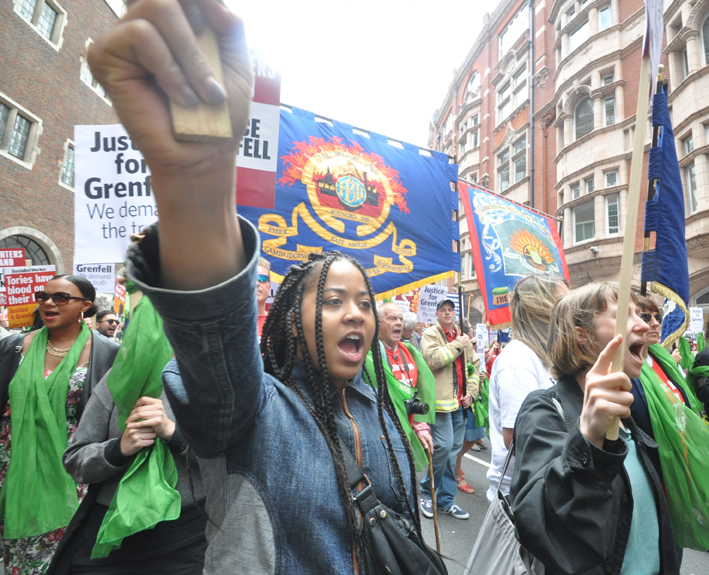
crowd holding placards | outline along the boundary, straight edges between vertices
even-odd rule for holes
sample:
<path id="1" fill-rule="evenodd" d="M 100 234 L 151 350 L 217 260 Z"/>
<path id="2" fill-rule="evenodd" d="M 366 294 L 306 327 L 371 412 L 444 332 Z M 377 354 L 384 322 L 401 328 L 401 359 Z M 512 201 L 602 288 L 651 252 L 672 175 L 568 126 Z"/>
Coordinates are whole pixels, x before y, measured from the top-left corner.
<path id="1" fill-rule="evenodd" d="M 683 548 L 709 549 L 709 370 L 706 352 L 674 357 L 658 344 L 662 315 L 653 300 L 632 295 L 626 333 L 614 337 L 619 295 L 616 283 L 593 283 L 571 290 L 562 278 L 539 273 L 520 280 L 510 295 L 511 341 L 503 350 L 497 340 L 478 358 L 471 327 L 456 318 L 455 302 L 445 297 L 436 304 L 436 322 L 425 328 L 392 302 L 377 306 L 368 275 L 358 260 L 339 252 L 314 252 L 286 273 L 267 312 L 271 267 L 260 255 L 259 232 L 233 209 L 235 140 L 197 144 L 174 140 L 165 95 L 184 104 L 227 102 L 234 134 L 244 134 L 252 86 L 242 22 L 219 1 L 183 2 L 185 13 L 166 1 L 142 0 L 90 48 L 89 60 L 130 136 L 149 164 L 161 221 L 136 237 L 126 259 L 125 287 L 133 310 L 119 345 L 114 341 L 120 318 L 113 310 L 100 310 L 93 332 L 84 320 L 96 314 L 95 289 L 86 278 L 56 275 L 34 294 L 37 322 L 30 331 L 0 339 L 0 516 L 4 569 L 12 575 L 166 573 L 447 573 L 442 557 L 424 542 L 421 522 L 442 513 L 465 521 L 469 513 L 455 501 L 458 491 L 474 493 L 459 464 L 466 451 L 492 448 L 488 500 L 508 497 L 519 544 L 551 573 L 678 574 Z M 192 32 L 206 22 L 217 31 L 225 70 L 223 84 L 207 73 Z M 623 370 L 612 372 L 611 359 L 619 347 L 625 348 Z M 492 539 L 475 546 L 490 556 L 498 552 Z M 619 438 L 611 436 L 620 418 Z"/>

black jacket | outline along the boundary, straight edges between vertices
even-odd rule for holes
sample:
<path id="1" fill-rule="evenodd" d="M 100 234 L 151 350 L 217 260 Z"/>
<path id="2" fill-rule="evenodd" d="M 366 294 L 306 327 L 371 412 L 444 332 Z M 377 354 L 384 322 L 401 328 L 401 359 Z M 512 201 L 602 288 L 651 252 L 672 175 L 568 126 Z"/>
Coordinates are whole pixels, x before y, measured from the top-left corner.
<path id="1" fill-rule="evenodd" d="M 633 503 L 631 488 L 623 463 L 629 450 L 623 440 L 606 441 L 600 450 L 580 433 L 578 422 L 583 405 L 583 391 L 573 378 L 563 378 L 551 389 L 532 392 L 522 405 L 515 424 L 515 467 L 510 490 L 510 499 L 515 519 L 517 537 L 522 545 L 545 565 L 547 575 L 575 574 L 600 575 L 620 574 L 630 531 Z M 647 449 L 657 445 L 629 418 L 622 422 L 633 438 L 639 457 L 650 478 L 656 501 L 660 531 L 661 575 L 679 575 L 674 537 L 667 505 L 660 481 L 648 456 Z M 552 399 L 560 401 L 564 411 L 563 419 Z"/>
<path id="2" fill-rule="evenodd" d="M 703 377 L 697 377 L 694 382 L 695 384 L 695 390 L 697 398 L 704 404 L 704 409 L 707 414 L 709 414 L 709 378 Z M 699 366 L 705 366 L 709 365 L 709 349 L 705 349 L 696 355 L 694 365 Z"/>
<path id="3" fill-rule="evenodd" d="M 96 331 L 91 330 L 92 343 L 89 361 L 89 370 L 86 376 L 79 404 L 77 408 L 77 419 L 79 419 L 93 389 L 112 366 L 120 346 Z M 7 403 L 9 385 L 19 366 L 24 338 L 28 334 L 19 334 L 0 340 L 0 416 Z"/>

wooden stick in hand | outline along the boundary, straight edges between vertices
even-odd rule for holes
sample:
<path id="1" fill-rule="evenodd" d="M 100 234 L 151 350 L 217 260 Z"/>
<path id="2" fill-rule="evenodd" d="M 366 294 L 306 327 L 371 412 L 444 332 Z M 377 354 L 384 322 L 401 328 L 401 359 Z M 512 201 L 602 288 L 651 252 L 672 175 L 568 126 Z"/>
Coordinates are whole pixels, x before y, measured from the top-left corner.
<path id="1" fill-rule="evenodd" d="M 170 103 L 174 133 L 176 140 L 198 142 L 217 142 L 233 139 L 231 124 L 227 102 L 214 106 L 202 102 L 196 106 L 186 107 L 171 99 Z M 217 38 L 215 33 L 209 26 L 205 26 L 202 31 L 197 37 L 199 44 L 215 74 L 220 84 L 224 85 L 224 77 Z"/>

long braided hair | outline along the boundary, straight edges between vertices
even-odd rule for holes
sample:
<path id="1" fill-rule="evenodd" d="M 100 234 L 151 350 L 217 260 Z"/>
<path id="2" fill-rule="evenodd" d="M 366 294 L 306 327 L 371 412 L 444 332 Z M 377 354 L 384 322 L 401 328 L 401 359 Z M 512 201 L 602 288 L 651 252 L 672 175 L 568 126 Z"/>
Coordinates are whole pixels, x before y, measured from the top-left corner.
<path id="1" fill-rule="evenodd" d="M 331 398 L 336 390 L 334 384 L 328 380 L 328 368 L 324 349 L 322 323 L 323 291 L 329 269 L 333 262 L 343 260 L 352 264 L 362 273 L 369 295 L 375 320 L 375 331 L 372 350 L 377 382 L 377 405 L 379 421 L 387 446 L 399 489 L 405 496 L 407 510 L 413 519 L 418 536 L 423 540 L 417 505 L 411 505 L 411 498 L 406 496 L 406 489 L 403 477 L 384 418 L 385 411 L 395 426 L 407 453 L 413 500 L 417 501 L 416 474 L 412 451 L 390 398 L 383 367 L 380 348 L 378 344 L 379 322 L 375 309 L 374 293 L 365 270 L 356 259 L 337 251 L 311 254 L 305 263 L 291 267 L 278 290 L 262 330 L 261 349 L 265 370 L 293 390 L 311 414 L 326 441 L 334 462 L 341 501 L 347 520 L 351 543 L 357 556 L 363 557 L 363 547 L 358 526 L 358 511 L 351 493 L 335 420 L 335 415 Z M 317 356 L 316 361 L 311 358 L 307 348 L 303 327 L 302 304 L 305 293 L 313 284 L 317 276 L 315 327 Z M 298 349 L 313 393 L 312 405 L 305 397 L 303 389 L 291 374 Z M 293 334 L 293 324 L 297 330 Z"/>

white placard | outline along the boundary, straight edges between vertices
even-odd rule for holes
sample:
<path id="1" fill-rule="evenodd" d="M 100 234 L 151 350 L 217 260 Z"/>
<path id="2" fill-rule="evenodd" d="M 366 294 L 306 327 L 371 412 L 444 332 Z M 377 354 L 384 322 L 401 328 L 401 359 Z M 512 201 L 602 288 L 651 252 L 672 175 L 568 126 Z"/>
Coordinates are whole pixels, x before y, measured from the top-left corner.
<path id="1" fill-rule="evenodd" d="M 704 328 L 704 324 L 703 309 L 698 307 L 689 307 L 690 315 L 690 323 L 688 329 L 688 331 L 695 333 L 703 333 Z"/>
<path id="2" fill-rule="evenodd" d="M 484 324 L 476 324 L 475 331 L 477 347 L 477 353 L 479 357 L 484 357 L 484 353 L 488 346 L 488 327 Z"/>
<path id="3" fill-rule="evenodd" d="M 394 304 L 395 302 L 400 308 L 403 314 L 404 313 L 408 313 L 410 310 L 410 302 L 407 300 L 394 300 Z"/>
<path id="4" fill-rule="evenodd" d="M 97 293 L 114 293 L 115 281 L 115 264 L 78 264 L 74 263 L 74 275 L 83 277 L 89 280 L 93 285 Z"/>
<path id="5" fill-rule="evenodd" d="M 429 324 L 436 323 L 437 319 L 436 312 L 438 303 L 442 300 L 447 299 L 448 293 L 447 287 L 432 285 L 428 285 L 421 288 L 420 293 L 418 310 L 417 315 L 417 321 Z"/>
<path id="6" fill-rule="evenodd" d="M 102 125 L 75 126 L 74 138 L 75 154 L 75 264 L 91 264 L 95 262 L 124 262 L 126 251 L 130 243 L 130 235 L 138 232 L 159 218 L 151 188 L 150 171 L 141 153 L 133 147 L 132 142 L 122 125 Z"/>

